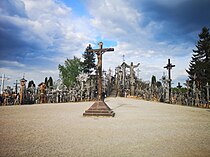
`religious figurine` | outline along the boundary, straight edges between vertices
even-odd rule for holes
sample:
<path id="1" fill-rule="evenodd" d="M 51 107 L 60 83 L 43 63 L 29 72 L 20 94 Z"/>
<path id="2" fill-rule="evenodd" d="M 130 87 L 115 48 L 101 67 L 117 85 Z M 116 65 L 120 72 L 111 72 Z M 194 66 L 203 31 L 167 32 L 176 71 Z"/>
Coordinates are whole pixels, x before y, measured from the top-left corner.
<path id="1" fill-rule="evenodd" d="M 26 87 L 25 83 L 28 81 L 23 78 L 20 80 L 20 86 L 21 84 L 20 88 L 20 92 L 19 97 L 20 95 L 19 99 L 20 97 L 20 105 L 25 103 L 26 93 Z"/>
<path id="2" fill-rule="evenodd" d="M 133 65 L 133 63 L 132 61 L 130 66 L 126 64 L 126 67 L 129 68 L 130 68 L 130 95 L 133 96 L 135 95 L 135 73 L 134 69 L 138 67 L 140 64 L 139 62 L 137 65 Z"/>
<path id="3" fill-rule="evenodd" d="M 43 83 L 41 83 L 38 85 L 40 88 L 40 103 L 46 103 L 47 102 L 46 95 L 46 87 L 47 87 L 45 83 L 41 82 Z"/>

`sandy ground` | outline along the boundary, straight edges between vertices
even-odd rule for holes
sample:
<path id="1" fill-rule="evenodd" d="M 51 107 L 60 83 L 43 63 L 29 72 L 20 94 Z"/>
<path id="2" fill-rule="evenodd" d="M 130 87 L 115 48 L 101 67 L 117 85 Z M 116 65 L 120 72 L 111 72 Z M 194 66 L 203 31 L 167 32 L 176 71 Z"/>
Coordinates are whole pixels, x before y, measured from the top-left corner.
<path id="1" fill-rule="evenodd" d="M 116 114 L 114 118 L 98 117 L 82 117 L 83 112 L 91 106 L 93 102 L 72 103 L 60 104 L 45 104 L 18 106 L 0 106 L 0 156 L 4 157 L 19 156 L 50 156 L 87 157 L 121 157 L 146 156 L 150 157 L 154 156 L 167 157 L 186 157 L 201 156 L 206 157 L 210 156 L 210 109 L 205 109 L 158 103 L 125 98 L 107 98 L 106 103 L 113 109 Z"/>

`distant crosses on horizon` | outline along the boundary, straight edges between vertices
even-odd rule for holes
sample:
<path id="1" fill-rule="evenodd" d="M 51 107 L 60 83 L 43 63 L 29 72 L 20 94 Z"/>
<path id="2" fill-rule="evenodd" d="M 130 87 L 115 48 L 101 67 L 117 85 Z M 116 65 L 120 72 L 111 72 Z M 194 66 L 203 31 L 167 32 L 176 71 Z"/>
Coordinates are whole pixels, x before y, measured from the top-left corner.
<path id="1" fill-rule="evenodd" d="M 2 74 L 2 77 L 0 77 L 2 79 L 1 88 L 1 93 L 0 94 L 3 94 L 4 90 L 4 86 L 5 80 L 9 80 L 10 78 L 5 76 L 5 74 Z"/>
<path id="2" fill-rule="evenodd" d="M 173 65 L 170 63 L 170 59 L 168 59 L 168 64 L 163 68 L 166 68 L 168 71 L 168 77 L 169 81 L 168 79 L 169 85 L 169 103 L 172 103 L 171 94 L 171 80 L 172 82 L 171 77 L 171 70 L 174 66 L 175 68 L 175 65 Z"/>
<path id="3" fill-rule="evenodd" d="M 18 91 L 18 84 L 21 84 L 17 82 L 19 81 L 17 79 L 15 83 L 14 82 L 15 88 L 15 94 L 19 93 L 18 92 L 17 89 Z"/>

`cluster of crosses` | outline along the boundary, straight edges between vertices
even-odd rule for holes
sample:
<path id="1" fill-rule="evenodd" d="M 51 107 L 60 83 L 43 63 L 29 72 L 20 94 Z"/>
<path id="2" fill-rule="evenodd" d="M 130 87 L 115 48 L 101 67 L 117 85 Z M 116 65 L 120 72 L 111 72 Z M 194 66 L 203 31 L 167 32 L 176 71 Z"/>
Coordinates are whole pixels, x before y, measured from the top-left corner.
<path id="1" fill-rule="evenodd" d="M 33 85 L 26 89 L 26 84 L 27 80 L 24 78 L 20 80 L 20 91 L 21 92 L 17 93 L 17 83 L 16 81 L 15 92 L 12 92 L 11 89 L 8 89 L 2 94 L 4 98 L 3 105 L 12 104 L 54 103 L 65 102 L 86 101 L 95 100 L 95 102 L 89 109 L 84 112 L 84 116 L 100 115 L 105 116 L 114 116 L 115 114 L 104 101 L 105 96 L 135 97 L 138 97 L 146 100 L 153 101 L 158 101 L 177 104 L 196 106 L 206 104 L 206 107 L 209 107 L 209 86 L 207 82 L 206 89 L 206 98 L 202 97 L 200 91 L 196 87 L 195 81 L 193 82 L 193 86 L 192 93 L 189 92 L 189 81 L 187 80 L 185 85 L 187 86 L 187 92 L 182 94 L 181 89 L 182 87 L 179 82 L 177 87 L 179 91 L 175 93 L 171 91 L 171 81 L 172 83 L 171 74 L 171 69 L 176 66 L 172 64 L 169 58 L 167 64 L 164 68 L 168 69 L 168 77 L 164 75 L 161 80 L 163 84 L 159 87 L 158 87 L 150 82 L 142 82 L 137 76 L 135 71 L 140 70 L 136 67 L 139 67 L 140 63 L 134 65 L 133 62 L 127 64 L 124 59 L 121 65 L 116 67 L 113 75 L 111 69 L 107 72 L 102 70 L 102 55 L 106 52 L 110 51 L 114 51 L 114 48 L 103 48 L 103 43 L 100 41 L 98 49 L 89 49 L 88 51 L 94 52 L 97 56 L 98 61 L 97 65 L 97 69 L 95 74 L 89 74 L 81 73 L 77 78 L 77 83 L 75 83 L 74 87 L 68 90 L 62 83 L 58 81 L 55 87 L 48 88 L 43 82 L 39 84 L 37 89 Z M 196 80 L 196 76 L 194 76 L 194 80 Z"/>

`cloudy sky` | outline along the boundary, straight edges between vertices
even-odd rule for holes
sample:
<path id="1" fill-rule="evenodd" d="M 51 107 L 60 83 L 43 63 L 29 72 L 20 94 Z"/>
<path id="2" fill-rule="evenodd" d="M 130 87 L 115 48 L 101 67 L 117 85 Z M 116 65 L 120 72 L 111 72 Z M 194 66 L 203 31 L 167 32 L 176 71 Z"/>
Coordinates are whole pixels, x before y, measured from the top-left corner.
<path id="1" fill-rule="evenodd" d="M 167 59 L 170 58 L 172 63 L 176 65 L 172 72 L 173 81 L 175 86 L 179 82 L 183 83 L 188 78 L 185 70 L 188 66 L 192 55 L 192 49 L 195 49 L 195 45 L 198 39 L 198 34 L 204 26 L 210 27 L 210 12 L 209 8 L 210 4 L 210 0 L 175 0 L 173 1 L 165 0 L 77 0 L 0 0 L 0 74 L 6 74 L 10 79 L 6 84 L 12 84 L 17 80 L 21 79 L 24 73 L 27 80 L 34 80 L 36 84 L 43 82 L 45 77 L 52 76 L 55 81 L 59 76 L 58 65 L 63 64 L 66 58 L 71 58 L 74 56 L 80 57 L 89 43 L 91 43 L 95 49 L 99 41 L 103 42 L 105 47 L 115 47 L 115 52 L 108 52 L 103 55 L 103 67 L 105 70 L 116 67 L 122 63 L 124 54 L 126 63 L 134 62 L 134 64 L 140 63 L 140 77 L 144 80 L 150 80 L 154 74 L 159 80 L 164 72 L 167 73 L 166 69 L 162 68 L 167 64 Z"/>

